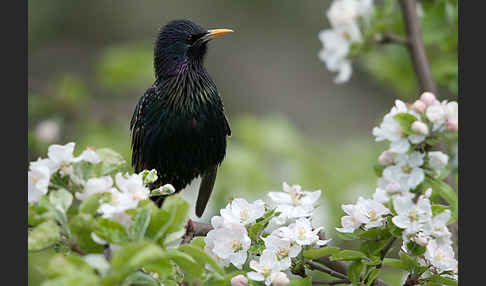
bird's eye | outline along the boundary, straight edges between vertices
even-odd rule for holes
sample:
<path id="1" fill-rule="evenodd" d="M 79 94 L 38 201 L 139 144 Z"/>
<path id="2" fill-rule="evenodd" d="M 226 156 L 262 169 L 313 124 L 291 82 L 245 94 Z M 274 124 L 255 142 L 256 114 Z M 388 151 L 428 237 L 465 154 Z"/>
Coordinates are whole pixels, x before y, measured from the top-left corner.
<path id="1" fill-rule="evenodd" d="M 194 39 L 193 35 L 189 35 L 186 40 L 186 43 L 191 44 L 193 44 L 194 40 Z"/>

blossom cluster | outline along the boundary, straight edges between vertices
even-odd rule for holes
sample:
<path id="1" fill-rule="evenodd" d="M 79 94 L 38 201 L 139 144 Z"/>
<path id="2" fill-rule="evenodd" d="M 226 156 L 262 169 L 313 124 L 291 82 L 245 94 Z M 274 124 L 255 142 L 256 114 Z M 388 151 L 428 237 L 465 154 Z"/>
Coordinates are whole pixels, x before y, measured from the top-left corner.
<path id="1" fill-rule="evenodd" d="M 300 185 L 289 185 L 283 182 L 283 192 L 269 192 L 270 204 L 266 204 L 261 200 L 250 203 L 243 199 L 237 198 L 231 201 L 224 209 L 220 210 L 220 215 L 212 218 L 211 223 L 214 229 L 209 232 L 205 238 L 205 251 L 211 254 L 221 266 L 227 266 L 231 264 L 240 269 L 249 262 L 249 271 L 246 277 L 241 275 L 235 276 L 232 280 L 232 285 L 247 285 L 247 279 L 258 281 L 264 281 L 266 285 L 289 285 L 289 279 L 287 274 L 292 264 L 292 259 L 297 258 L 303 249 L 311 248 L 326 245 L 330 240 L 321 240 L 318 234 L 322 227 L 316 228 L 312 226 L 310 218 L 321 194 L 321 190 L 313 191 L 303 191 Z M 258 228 L 258 224 L 263 224 L 264 229 L 258 231 L 258 236 L 251 239 L 249 233 Z M 264 245 L 258 252 L 249 251 L 252 246 Z"/>
<path id="2" fill-rule="evenodd" d="M 447 227 L 451 217 L 451 211 L 445 208 L 434 214 L 430 198 L 434 190 L 432 188 L 422 189 L 418 187 L 427 180 L 438 180 L 448 164 L 449 156 L 440 151 L 430 151 L 430 147 L 438 144 L 444 132 L 457 132 L 458 120 L 458 107 L 457 102 L 438 101 L 432 93 L 426 92 L 421 95 L 420 99 L 409 105 L 399 100 L 395 101 L 395 106 L 385 116 L 380 125 L 372 130 L 376 141 L 389 141 L 390 147 L 379 156 L 378 160 L 380 165 L 381 175 L 378 180 L 377 187 L 372 199 L 364 199 L 360 197 L 355 205 L 343 205 L 342 209 L 347 214 L 341 218 L 342 226 L 338 231 L 348 233 L 353 233 L 357 230 L 366 230 L 377 227 L 386 227 L 389 217 L 394 226 L 402 230 L 403 245 L 402 251 L 409 254 L 414 245 L 426 248 L 419 256 L 419 261 L 425 266 L 430 267 L 431 272 L 439 274 L 444 272 L 457 273 L 457 264 L 452 246 L 451 234 Z"/>
<path id="3" fill-rule="evenodd" d="M 80 172 L 75 171 L 75 165 L 84 162 L 91 164 L 97 164 L 101 162 L 100 158 L 96 151 L 91 148 L 87 148 L 80 156 L 76 157 L 72 154 L 76 144 L 72 142 L 65 145 L 58 145 L 56 144 L 49 146 L 48 151 L 47 158 L 40 158 L 36 161 L 30 163 L 28 174 L 28 203 L 35 203 L 48 193 L 49 186 L 53 187 L 51 178 L 57 174 L 62 178 L 67 177 L 76 185 L 73 189 L 78 190 L 74 193 L 74 197 L 80 201 L 86 200 L 96 193 L 109 193 L 111 199 L 101 204 L 97 212 L 104 218 L 110 218 L 119 222 L 123 225 L 128 228 L 132 222 L 131 218 L 126 211 L 137 207 L 140 201 L 148 199 L 150 191 L 146 185 L 151 181 L 156 181 L 156 176 L 155 171 L 145 171 L 139 174 L 124 174 L 120 172 L 114 175 L 114 181 L 111 175 L 85 178 Z M 174 188 L 171 186 L 167 185 L 165 187 Z"/>
<path id="4" fill-rule="evenodd" d="M 339 72 L 334 82 L 343 83 L 348 81 L 352 73 L 351 63 L 348 57 L 353 43 L 358 43 L 362 41 L 362 34 L 360 26 L 368 21 L 373 11 L 373 0 L 334 0 L 331 5 L 326 14 L 331 26 L 331 29 L 326 29 L 321 31 L 318 36 L 322 43 L 323 47 L 318 56 L 326 65 L 329 70 L 333 72 Z"/>

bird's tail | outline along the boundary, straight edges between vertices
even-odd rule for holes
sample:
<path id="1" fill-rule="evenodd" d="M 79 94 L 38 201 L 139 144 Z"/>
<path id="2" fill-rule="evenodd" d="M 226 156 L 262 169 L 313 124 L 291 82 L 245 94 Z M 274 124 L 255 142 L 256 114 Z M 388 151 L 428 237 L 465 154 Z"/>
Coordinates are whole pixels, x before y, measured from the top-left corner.
<path id="1" fill-rule="evenodd" d="M 202 175 L 202 179 L 198 194 L 196 205 L 196 216 L 201 217 L 204 212 L 206 206 L 212 191 L 216 179 L 217 171 L 218 166 L 217 165 L 212 168 L 211 168 Z"/>

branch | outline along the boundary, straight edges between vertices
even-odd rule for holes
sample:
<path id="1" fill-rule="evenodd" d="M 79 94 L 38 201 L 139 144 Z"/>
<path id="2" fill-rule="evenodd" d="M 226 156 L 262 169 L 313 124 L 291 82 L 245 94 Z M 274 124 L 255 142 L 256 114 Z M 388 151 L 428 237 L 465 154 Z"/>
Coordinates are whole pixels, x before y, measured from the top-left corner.
<path id="1" fill-rule="evenodd" d="M 411 56 L 414 68 L 418 76 L 422 92 L 428 91 L 437 94 L 437 87 L 431 72 L 421 34 L 420 23 L 417 13 L 416 0 L 400 0 L 401 9 L 404 17 L 408 36 L 408 49 Z"/>
<path id="2" fill-rule="evenodd" d="M 340 278 L 347 281 L 347 283 L 351 283 L 352 282 L 348 279 L 347 275 L 341 273 L 333 270 L 329 268 L 325 267 L 311 261 L 307 260 L 306 263 L 312 270 L 317 270 L 328 274 L 334 277 L 339 278 Z"/>
<path id="3" fill-rule="evenodd" d="M 419 19 L 417 13 L 417 0 L 400 0 L 399 2 L 401 6 L 402 13 L 405 21 L 408 37 L 408 50 L 411 56 L 414 68 L 420 83 L 420 87 L 422 92 L 428 91 L 431 92 L 437 96 L 438 93 L 437 86 L 431 72 L 430 66 L 427 57 L 425 47 L 423 42 Z M 450 174 L 445 180 L 455 191 L 456 189 L 453 174 Z M 448 154 L 446 144 L 444 140 L 440 144 L 440 150 L 444 153 Z"/>
<path id="4" fill-rule="evenodd" d="M 314 280 L 312 281 L 312 285 L 332 285 L 345 284 L 349 284 L 349 281 L 345 279 L 341 279 L 339 280 Z"/>
<path id="5" fill-rule="evenodd" d="M 376 34 L 373 39 L 376 43 L 381 44 L 388 44 L 392 43 L 401 44 L 408 44 L 408 39 L 404 37 L 397 35 L 389 33 L 382 33 L 380 34 Z"/>

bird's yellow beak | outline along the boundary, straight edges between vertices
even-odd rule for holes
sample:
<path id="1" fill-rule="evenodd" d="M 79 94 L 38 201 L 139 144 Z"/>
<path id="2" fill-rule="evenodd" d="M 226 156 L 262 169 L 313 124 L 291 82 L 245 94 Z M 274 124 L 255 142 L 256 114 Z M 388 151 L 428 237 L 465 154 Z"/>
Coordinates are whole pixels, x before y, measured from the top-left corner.
<path id="1" fill-rule="evenodd" d="M 213 30 L 208 30 L 208 37 L 210 38 L 214 38 L 219 37 L 225 34 L 227 34 L 233 32 L 233 30 L 229 29 L 211 29 Z"/>

